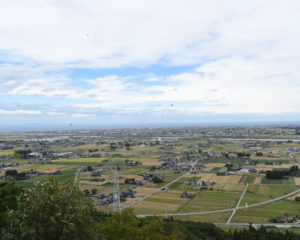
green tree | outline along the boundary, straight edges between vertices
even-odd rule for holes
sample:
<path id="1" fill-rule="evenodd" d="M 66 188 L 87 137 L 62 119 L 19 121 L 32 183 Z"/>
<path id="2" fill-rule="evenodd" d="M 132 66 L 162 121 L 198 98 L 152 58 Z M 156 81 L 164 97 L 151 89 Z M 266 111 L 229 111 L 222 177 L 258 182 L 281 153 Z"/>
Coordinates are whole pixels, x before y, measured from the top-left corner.
<path id="1" fill-rule="evenodd" d="M 163 219 L 157 217 L 153 217 L 145 219 L 140 219 L 135 216 L 132 209 L 126 209 L 121 212 L 123 213 L 116 214 L 111 217 L 106 218 L 104 222 L 100 223 L 102 232 L 106 240 L 177 240 L 182 239 L 182 233 L 176 231 L 172 231 L 168 232 L 165 228 L 165 223 Z"/>
<path id="2" fill-rule="evenodd" d="M 6 171 L 5 174 L 7 176 L 12 176 L 13 177 L 17 175 L 18 173 L 18 171 L 14 169 L 10 169 Z"/>
<path id="3" fill-rule="evenodd" d="M 17 198 L 21 193 L 22 189 L 21 187 L 16 185 L 14 180 L 9 180 L 0 183 L 0 227 L 0 233 L 2 228 L 6 225 L 7 221 L 7 216 L 9 211 L 17 208 Z"/>
<path id="4" fill-rule="evenodd" d="M 55 178 L 49 178 L 37 183 L 31 188 L 26 189 L 19 197 L 17 209 L 10 212 L 10 227 L 6 228 L 3 234 L 3 239 L 26 239 L 39 240 L 37 239 L 50 240 L 55 239 L 59 240 L 72 239 L 99 239 L 94 222 L 91 216 L 91 212 L 93 211 L 93 207 L 91 203 L 88 199 L 84 198 L 82 192 L 70 182 L 61 185 L 60 186 Z"/>
<path id="5" fill-rule="evenodd" d="M 87 166 L 87 171 L 92 171 L 93 170 L 92 166 Z"/>

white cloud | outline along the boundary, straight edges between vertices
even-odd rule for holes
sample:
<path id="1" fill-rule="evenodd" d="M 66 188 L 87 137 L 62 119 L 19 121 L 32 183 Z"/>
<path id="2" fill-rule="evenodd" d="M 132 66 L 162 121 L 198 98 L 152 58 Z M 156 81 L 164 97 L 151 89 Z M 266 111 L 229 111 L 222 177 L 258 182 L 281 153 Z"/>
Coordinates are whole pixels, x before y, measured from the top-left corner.
<path id="1" fill-rule="evenodd" d="M 95 117 L 95 115 L 91 114 L 72 114 L 72 117 L 79 118 L 84 118 Z"/>
<path id="2" fill-rule="evenodd" d="M 30 0 L 23 3 L 17 0 L 3 2 L 0 12 L 0 49 L 27 58 L 42 62 L 63 63 L 73 64 L 78 63 L 101 67 L 132 65 L 144 65 L 156 63 L 163 58 L 174 64 L 187 64 L 203 62 L 203 58 L 213 58 L 235 54 L 245 54 L 256 55 L 275 50 L 274 54 L 282 52 L 284 46 L 284 52 L 297 56 L 299 32 L 296 22 L 299 22 L 299 2 L 294 0 L 280 1 L 241 1 L 235 0 L 223 1 L 167 0 L 162 2 L 157 0 L 149 1 L 132 0 L 128 1 L 113 0 L 109 1 L 76 1 Z"/>
<path id="3" fill-rule="evenodd" d="M 8 115 L 12 114 L 14 115 L 19 114 L 17 115 L 25 114 L 34 115 L 38 114 L 42 114 L 42 112 L 41 111 L 29 110 L 6 110 L 0 109 L 0 114 L 4 114 L 5 115 L 10 114 Z"/>
<path id="4" fill-rule="evenodd" d="M 106 114 L 136 114 L 146 112 L 160 113 L 169 109 L 163 105 L 175 104 L 171 112 L 180 114 L 223 113 L 276 113 L 299 112 L 300 90 L 300 50 L 299 46 L 300 30 L 296 23 L 300 21 L 300 2 L 295 0 L 277 1 L 243 1 L 235 0 L 223 1 L 175 0 L 157 1 L 131 0 L 127 1 L 115 0 L 108 1 L 56 0 L 29 0 L 25 2 L 11 0 L 2 3 L 0 11 L 0 60 L 17 62 L 0 65 L 0 92 L 16 96 L 50 97 L 57 99 L 83 100 L 81 104 L 47 107 L 41 106 L 36 109 L 45 109 L 45 114 L 57 116 L 90 117 Z M 125 68 L 129 66 L 145 68 L 145 75 L 141 76 L 130 75 L 126 77 L 112 74 L 104 77 L 98 77 L 82 80 L 83 86 L 74 84 L 73 79 L 59 72 L 71 67 L 96 68 Z M 148 72 L 146 67 L 153 64 L 166 66 L 187 65 L 199 66 L 192 71 L 186 71 L 176 74 L 156 75 Z M 16 114 L 26 110 L 5 110 L 0 110 L 0 114 Z M 163 107 L 148 107 L 149 104 L 161 104 Z M 83 101 L 88 99 L 90 104 Z"/>
<path id="5" fill-rule="evenodd" d="M 47 112 L 48 115 L 55 116 L 66 116 L 66 114 L 61 112 Z"/>

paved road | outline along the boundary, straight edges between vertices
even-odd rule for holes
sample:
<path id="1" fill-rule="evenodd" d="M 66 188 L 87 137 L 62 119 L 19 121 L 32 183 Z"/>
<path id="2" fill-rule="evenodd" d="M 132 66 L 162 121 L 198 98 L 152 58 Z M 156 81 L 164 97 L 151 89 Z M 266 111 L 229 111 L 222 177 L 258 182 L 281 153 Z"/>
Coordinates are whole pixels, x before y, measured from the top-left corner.
<path id="1" fill-rule="evenodd" d="M 289 153 L 289 155 L 290 159 L 294 162 L 297 167 L 300 168 L 300 163 L 297 159 L 296 161 L 296 157 L 292 154 L 297 154 L 300 152 L 295 152 L 293 153 Z"/>
<path id="2" fill-rule="evenodd" d="M 225 212 L 229 211 L 233 211 L 232 217 L 233 216 L 236 210 L 244 209 L 263 205 L 287 198 L 296 194 L 300 193 L 300 188 L 292 192 L 273 199 L 253 204 L 246 206 L 239 207 L 240 202 L 244 195 L 246 191 L 247 187 L 246 187 L 241 197 L 237 206 L 238 207 L 225 209 L 210 211 L 197 212 L 183 213 L 176 213 L 154 214 L 140 214 L 136 216 L 138 217 L 159 216 L 167 217 L 170 216 L 178 216 L 197 215 L 201 215 L 208 214 Z M 249 141 L 253 140 L 262 141 L 285 142 L 289 141 L 300 142 L 300 139 L 270 139 L 250 138 L 222 138 L 222 140 L 230 140 L 234 141 L 238 140 L 243 141 Z M 146 195 L 140 199 L 124 207 L 124 208 L 131 207 L 139 202 L 140 202 L 156 193 L 161 191 L 161 189 L 158 189 Z M 183 177 L 189 173 L 189 170 L 188 172 L 178 178 L 167 184 L 163 187 L 162 188 L 166 187 L 179 180 Z M 289 156 L 294 161 L 296 165 L 300 168 L 300 164 L 291 153 Z M 196 160 L 191 168 L 192 169 L 198 160 L 197 161 Z M 231 220 L 232 216 L 231 218 L 228 220 Z"/>
<path id="3" fill-rule="evenodd" d="M 244 196 L 249 185 L 250 184 L 247 184 L 238 202 L 235 209 L 234 209 L 232 213 L 228 219 L 227 223 L 228 225 L 231 221 L 236 212 L 237 208 L 239 207 L 240 203 Z"/>
<path id="4" fill-rule="evenodd" d="M 194 167 L 200 159 L 198 159 L 191 164 L 191 168 L 185 173 L 172 181 L 167 184 L 163 186 L 158 189 L 154 190 L 154 191 L 149 193 L 145 195 L 141 198 L 135 201 L 134 201 L 127 205 L 121 208 L 123 208 L 124 209 L 130 207 L 131 207 L 144 200 L 150 197 L 156 193 L 163 191 L 163 189 L 165 189 L 172 184 L 178 181 L 182 178 L 189 174 L 190 172 Z"/>
<path id="5" fill-rule="evenodd" d="M 282 223 L 256 223 L 252 224 L 248 223 L 213 223 L 214 225 L 219 226 L 244 226 L 246 227 L 251 225 L 256 228 L 262 226 L 270 226 L 280 228 L 287 228 L 296 227 L 300 227 L 300 224 L 298 223 L 286 223 L 288 224 Z"/>
<path id="6" fill-rule="evenodd" d="M 136 216 L 138 217 L 159 216 L 167 217 L 170 216 L 180 216 L 197 215 L 201 215 L 208 214 L 225 212 L 230 211 L 245 209 L 249 208 L 263 205 L 267 204 L 287 198 L 299 193 L 300 193 L 300 188 L 292 192 L 273 199 L 257 203 L 246 206 L 243 206 L 235 208 L 230 208 L 218 210 L 208 211 L 198 212 L 180 213 L 175 213 L 157 214 L 140 214 Z"/>
<path id="7" fill-rule="evenodd" d="M 278 142 L 288 142 L 286 141 L 300 142 L 300 139 L 272 139 L 256 138 L 216 138 L 219 140 L 237 141 L 261 141 Z"/>

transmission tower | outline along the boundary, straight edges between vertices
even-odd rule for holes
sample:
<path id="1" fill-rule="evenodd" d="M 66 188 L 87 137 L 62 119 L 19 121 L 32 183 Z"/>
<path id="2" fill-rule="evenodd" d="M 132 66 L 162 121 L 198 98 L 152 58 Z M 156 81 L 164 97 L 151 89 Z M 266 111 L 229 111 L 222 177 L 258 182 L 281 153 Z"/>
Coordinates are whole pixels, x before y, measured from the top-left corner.
<path id="1" fill-rule="evenodd" d="M 82 168 L 78 168 L 76 174 L 75 175 L 74 182 L 74 186 L 78 187 L 79 189 L 79 185 L 80 183 L 78 177 L 80 173 L 81 169 Z"/>
<path id="2" fill-rule="evenodd" d="M 120 199 L 119 182 L 118 169 L 116 166 L 114 169 L 114 176 L 113 193 L 113 212 L 116 213 L 117 213 L 121 211 Z"/>

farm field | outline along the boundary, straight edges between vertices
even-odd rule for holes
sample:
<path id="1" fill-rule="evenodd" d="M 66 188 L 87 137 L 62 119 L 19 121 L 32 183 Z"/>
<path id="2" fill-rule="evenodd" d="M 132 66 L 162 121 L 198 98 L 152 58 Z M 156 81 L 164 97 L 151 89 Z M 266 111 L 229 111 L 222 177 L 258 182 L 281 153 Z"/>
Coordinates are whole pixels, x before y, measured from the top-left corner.
<path id="1" fill-rule="evenodd" d="M 0 173 L 1 181 L 5 181 L 7 171 L 12 170 L 25 174 L 25 178 L 17 179 L 18 184 L 25 187 L 30 187 L 36 182 L 50 176 L 57 178 L 60 183 L 70 181 L 78 186 L 82 190 L 86 197 L 91 199 L 99 210 L 111 212 L 112 208 L 114 185 L 118 185 L 121 198 L 121 208 L 132 207 L 137 215 L 150 214 L 166 214 L 197 213 L 235 208 L 238 204 L 242 207 L 261 202 L 274 199 L 300 189 L 300 170 L 281 178 L 267 178 L 267 172 L 285 171 L 287 175 L 300 158 L 300 143 L 288 141 L 278 142 L 257 140 L 245 141 L 239 136 L 252 131 L 251 137 L 262 138 L 261 129 L 248 129 L 245 133 L 243 128 L 230 130 L 237 133 L 237 139 L 226 140 L 226 129 L 196 129 L 142 130 L 135 129 L 129 130 L 88 132 L 58 133 L 45 133 L 38 135 L 32 133 L 24 134 L 24 138 L 7 137 L 2 141 L 12 149 L 6 150 L 0 150 Z M 299 203 L 295 200 L 300 193 L 265 205 L 237 210 L 230 221 L 240 223 L 256 222 L 260 223 L 271 222 L 275 217 L 286 214 L 300 214 Z M 231 210 L 217 213 L 200 214 L 179 216 L 175 214 L 174 218 L 183 220 L 217 222 L 226 222 L 232 214 Z M 288 135 L 279 135 L 278 139 L 285 139 Z M 279 130 L 270 128 L 270 132 L 274 131 L 278 134 Z M 294 161 L 290 156 L 291 152 L 296 157 Z M 272 140 L 275 135 L 265 136 Z M 117 169 L 118 176 L 114 175 Z"/>
<path id="2" fill-rule="evenodd" d="M 250 222 L 256 222 L 265 223 L 279 215 L 283 215 L 288 214 L 292 215 L 299 212 L 299 203 L 296 202 L 291 200 L 280 200 L 280 201 L 265 205 L 244 210 L 239 210 L 237 211 L 235 216 L 232 221 L 233 222 L 243 222 L 241 223 Z"/>

